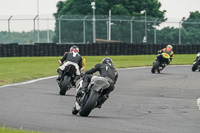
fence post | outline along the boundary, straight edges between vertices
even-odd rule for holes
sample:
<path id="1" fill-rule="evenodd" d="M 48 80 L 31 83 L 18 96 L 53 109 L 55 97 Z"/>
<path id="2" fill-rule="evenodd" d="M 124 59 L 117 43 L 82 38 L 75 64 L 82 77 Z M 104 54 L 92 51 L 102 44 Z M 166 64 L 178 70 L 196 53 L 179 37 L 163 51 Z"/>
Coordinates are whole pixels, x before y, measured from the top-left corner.
<path id="1" fill-rule="evenodd" d="M 59 43 L 61 43 L 61 20 L 63 16 L 62 14 L 61 17 L 59 19 Z"/>
<path id="2" fill-rule="evenodd" d="M 158 19 L 157 17 L 156 20 L 154 22 L 154 44 L 156 44 L 156 22 Z"/>
<path id="3" fill-rule="evenodd" d="M 132 17 L 131 21 L 131 44 L 133 42 L 132 39 L 133 32 L 132 31 L 133 30 L 132 27 L 132 22 L 135 17 Z"/>
<path id="4" fill-rule="evenodd" d="M 181 29 L 182 27 L 181 26 L 184 19 L 182 19 L 179 23 L 179 46 L 181 43 Z"/>
<path id="5" fill-rule="evenodd" d="M 86 16 L 83 21 L 83 43 L 85 44 L 86 43 L 85 34 L 85 21 L 87 17 L 88 16 Z"/>

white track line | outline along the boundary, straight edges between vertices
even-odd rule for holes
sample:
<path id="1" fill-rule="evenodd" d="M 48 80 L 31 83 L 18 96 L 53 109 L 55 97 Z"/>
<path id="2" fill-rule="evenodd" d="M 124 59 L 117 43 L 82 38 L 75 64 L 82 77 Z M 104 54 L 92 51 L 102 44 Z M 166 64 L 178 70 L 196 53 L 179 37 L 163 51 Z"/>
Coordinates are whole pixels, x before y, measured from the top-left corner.
<path id="1" fill-rule="evenodd" d="M 32 80 L 19 83 L 11 84 L 0 86 L 0 88 L 9 87 L 10 86 L 14 86 L 28 84 L 43 80 L 49 79 L 57 77 L 57 75 L 53 76 L 42 78 Z M 116 70 L 122 70 L 135 69 L 139 69 L 150 68 L 153 66 L 143 66 L 145 67 L 140 67 L 126 68 L 121 68 Z M 192 66 L 190 65 L 171 65 L 167 67 L 181 66 Z"/>
<path id="2" fill-rule="evenodd" d="M 2 88 L 12 86 L 22 85 L 27 84 L 33 83 L 39 81 L 53 78 L 57 77 L 57 75 L 55 76 L 53 76 L 42 78 L 32 80 L 19 83 L 11 84 L 0 86 L 0 88 Z"/>

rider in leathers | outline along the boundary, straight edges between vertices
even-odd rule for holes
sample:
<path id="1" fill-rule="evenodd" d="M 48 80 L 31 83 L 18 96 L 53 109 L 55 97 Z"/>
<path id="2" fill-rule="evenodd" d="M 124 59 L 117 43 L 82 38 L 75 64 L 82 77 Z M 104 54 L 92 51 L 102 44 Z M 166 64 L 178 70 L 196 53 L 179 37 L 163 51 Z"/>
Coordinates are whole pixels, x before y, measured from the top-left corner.
<path id="1" fill-rule="evenodd" d="M 78 47 L 74 45 L 74 47 L 73 45 L 70 49 L 70 52 L 65 52 L 65 53 L 62 58 L 63 59 L 61 59 L 57 62 L 61 65 L 60 66 L 57 71 L 59 75 L 57 79 L 58 83 L 59 82 L 63 74 L 63 72 L 66 66 L 70 65 L 71 64 L 75 66 L 76 70 L 76 76 L 80 75 L 80 70 L 81 72 L 84 68 L 82 64 L 82 58 L 80 54 L 79 53 L 79 49 Z M 63 65 L 63 63 L 65 60 L 66 62 Z"/>
<path id="2" fill-rule="evenodd" d="M 160 53 L 164 53 L 164 56 L 166 53 L 167 56 L 165 57 L 169 57 L 170 58 L 166 58 L 163 56 L 166 61 L 167 65 L 172 61 L 174 53 L 172 50 L 174 48 L 170 45 L 167 45 L 166 48 L 164 48 L 157 52 Z M 158 55 L 156 60 L 159 60 L 161 57 L 161 55 Z"/>
<path id="3" fill-rule="evenodd" d="M 92 77 L 92 75 L 90 75 L 98 71 L 101 77 L 103 77 L 107 79 L 107 80 L 110 84 L 110 86 L 102 92 L 103 95 L 100 100 L 97 104 L 96 106 L 97 108 L 101 108 L 101 106 L 109 97 L 109 93 L 113 91 L 115 87 L 115 83 L 116 83 L 118 77 L 118 73 L 113 64 L 113 63 L 112 59 L 111 59 L 107 57 L 102 60 L 102 63 L 96 64 L 95 67 L 85 72 L 84 76 L 83 77 L 83 82 L 82 87 L 78 90 L 77 95 L 77 96 L 81 96 L 83 94 L 87 91 L 87 87 Z"/>

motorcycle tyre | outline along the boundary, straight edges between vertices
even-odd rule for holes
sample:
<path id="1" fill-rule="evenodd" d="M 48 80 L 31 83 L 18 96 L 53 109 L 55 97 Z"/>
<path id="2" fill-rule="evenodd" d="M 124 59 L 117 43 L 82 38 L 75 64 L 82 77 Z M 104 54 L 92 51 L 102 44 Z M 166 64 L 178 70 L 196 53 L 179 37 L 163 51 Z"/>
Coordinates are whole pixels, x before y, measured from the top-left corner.
<path id="1" fill-rule="evenodd" d="M 61 95 L 65 95 L 67 90 L 69 90 L 69 86 L 71 79 L 71 77 L 69 76 L 64 76 L 64 80 L 62 82 L 60 86 L 60 90 L 59 94 Z"/>
<path id="2" fill-rule="evenodd" d="M 192 69 L 193 72 L 197 70 L 199 64 L 199 60 L 198 62 L 197 60 L 195 64 L 193 64 Z"/>
<path id="3" fill-rule="evenodd" d="M 151 70 L 152 73 L 155 73 L 156 68 L 159 74 L 160 72 L 160 71 L 159 69 L 158 71 L 160 62 L 156 61 L 153 65 L 152 69 Z"/>
<path id="4" fill-rule="evenodd" d="M 87 101 L 80 111 L 79 112 L 80 116 L 87 117 L 95 106 L 100 95 L 97 91 L 92 90 L 89 97 Z"/>

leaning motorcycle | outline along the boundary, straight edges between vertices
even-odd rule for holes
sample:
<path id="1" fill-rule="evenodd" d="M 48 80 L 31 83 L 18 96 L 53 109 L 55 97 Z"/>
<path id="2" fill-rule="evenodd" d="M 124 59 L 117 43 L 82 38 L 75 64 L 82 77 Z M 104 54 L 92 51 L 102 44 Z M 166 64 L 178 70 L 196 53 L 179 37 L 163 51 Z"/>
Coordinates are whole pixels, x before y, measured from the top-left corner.
<path id="1" fill-rule="evenodd" d="M 76 98 L 75 104 L 72 110 L 72 114 L 75 115 L 79 113 L 80 116 L 87 117 L 96 106 L 103 96 L 102 94 L 103 90 L 108 88 L 110 85 L 110 84 L 107 79 L 103 77 L 93 76 L 89 84 L 86 92 L 81 96 Z M 81 78 L 80 81 L 76 81 L 78 82 L 77 88 L 77 92 L 79 90 L 82 85 L 83 80 Z"/>
<path id="2" fill-rule="evenodd" d="M 167 65 L 167 61 L 170 60 L 170 56 L 168 54 L 164 53 L 159 53 L 159 55 L 157 57 L 156 61 L 154 61 L 151 71 L 153 73 L 157 73 L 155 72 L 160 73 L 160 71 L 162 71 Z"/>
<path id="3" fill-rule="evenodd" d="M 192 70 L 193 72 L 197 70 L 197 68 L 200 72 L 200 51 L 196 56 L 196 58 L 194 62 L 193 63 Z"/>
<path id="4" fill-rule="evenodd" d="M 70 64 L 71 65 L 66 66 L 63 72 L 62 78 L 61 79 L 59 83 L 58 81 L 59 88 L 60 86 L 60 90 L 59 94 L 61 95 L 65 95 L 66 94 L 66 90 L 67 91 L 72 87 L 73 81 L 72 81 L 75 76 L 76 72 L 76 69 L 74 65 Z"/>

